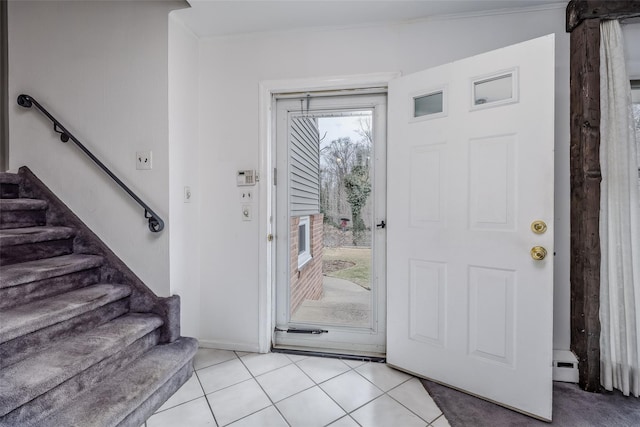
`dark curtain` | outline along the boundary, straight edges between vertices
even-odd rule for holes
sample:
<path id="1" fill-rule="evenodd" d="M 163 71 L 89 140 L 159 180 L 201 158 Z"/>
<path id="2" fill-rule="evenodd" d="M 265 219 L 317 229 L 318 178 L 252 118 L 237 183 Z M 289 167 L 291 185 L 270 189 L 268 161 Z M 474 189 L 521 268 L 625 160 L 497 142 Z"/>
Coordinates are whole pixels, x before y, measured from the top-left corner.
<path id="1" fill-rule="evenodd" d="M 8 109 L 8 29 L 7 4 L 7 0 L 0 0 L 0 171 L 6 171 L 9 166 L 8 161 L 9 150 Z"/>

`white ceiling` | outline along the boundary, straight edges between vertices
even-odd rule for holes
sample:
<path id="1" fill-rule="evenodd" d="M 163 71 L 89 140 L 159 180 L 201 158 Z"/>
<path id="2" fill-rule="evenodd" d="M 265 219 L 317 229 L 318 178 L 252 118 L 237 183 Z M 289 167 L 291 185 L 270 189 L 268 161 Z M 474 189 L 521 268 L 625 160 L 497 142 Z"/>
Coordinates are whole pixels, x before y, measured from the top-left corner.
<path id="1" fill-rule="evenodd" d="M 291 30 L 307 28 L 321 28 L 404 22 L 443 15 L 472 14 L 504 9 L 528 8 L 553 4 L 566 4 L 567 1 L 555 0 L 372 0 L 191 0 L 187 0 L 193 7 L 178 12 L 180 19 L 200 37 L 215 37 L 219 36 Z"/>

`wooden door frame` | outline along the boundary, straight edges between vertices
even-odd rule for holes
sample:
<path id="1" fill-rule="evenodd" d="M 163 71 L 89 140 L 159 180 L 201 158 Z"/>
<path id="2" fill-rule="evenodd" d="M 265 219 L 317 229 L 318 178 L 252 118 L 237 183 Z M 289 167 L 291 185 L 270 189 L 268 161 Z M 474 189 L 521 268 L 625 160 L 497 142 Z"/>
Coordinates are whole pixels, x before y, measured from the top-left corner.
<path id="1" fill-rule="evenodd" d="M 640 17 L 640 1 L 582 0 L 571 0 L 566 9 L 566 29 L 570 34 L 570 122 L 571 248 L 570 280 L 571 284 L 571 349 L 579 360 L 579 385 L 585 390 L 595 392 L 600 391 L 600 331 L 599 310 L 600 288 L 600 264 L 601 260 L 599 226 L 601 169 L 599 157 L 600 135 L 600 21 Z"/>

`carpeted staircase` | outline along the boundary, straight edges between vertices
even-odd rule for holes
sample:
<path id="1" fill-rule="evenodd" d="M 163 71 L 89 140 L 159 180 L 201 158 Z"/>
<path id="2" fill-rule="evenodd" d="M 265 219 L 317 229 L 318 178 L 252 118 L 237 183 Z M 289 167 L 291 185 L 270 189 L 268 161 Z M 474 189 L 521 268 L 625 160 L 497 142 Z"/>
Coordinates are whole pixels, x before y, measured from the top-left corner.
<path id="1" fill-rule="evenodd" d="M 27 168 L 23 166 L 18 174 L 0 173 L 0 426 L 56 426 L 127 426 L 138 427 L 192 375 L 197 340 L 179 336 L 179 297 L 158 298 Z"/>

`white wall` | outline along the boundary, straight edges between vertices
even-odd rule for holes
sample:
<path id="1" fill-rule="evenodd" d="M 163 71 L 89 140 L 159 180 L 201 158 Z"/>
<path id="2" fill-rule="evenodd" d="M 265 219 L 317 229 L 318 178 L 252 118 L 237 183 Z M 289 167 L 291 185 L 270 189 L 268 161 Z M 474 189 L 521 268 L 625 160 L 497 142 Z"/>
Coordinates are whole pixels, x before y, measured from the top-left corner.
<path id="1" fill-rule="evenodd" d="M 181 23 L 167 17 L 169 11 L 185 5 L 177 1 L 114 2 L 10 1 L 8 5 L 9 25 L 10 169 L 27 164 L 159 295 L 182 294 L 183 335 L 196 335 L 209 344 L 249 350 L 258 350 L 260 318 L 259 293 L 267 260 L 260 257 L 260 246 L 266 243 L 259 226 L 268 220 L 257 213 L 264 194 L 263 182 L 255 188 L 254 221 L 241 222 L 235 175 L 236 170 L 260 168 L 259 81 L 401 71 L 405 74 L 549 33 L 556 32 L 556 243 L 554 348 L 569 348 L 569 164 L 568 35 L 564 30 L 564 8 L 383 26 L 251 35 L 198 41 Z M 149 233 L 141 209 L 70 144 L 61 144 L 49 125 L 36 111 L 26 111 L 15 105 L 15 99 L 22 91 L 31 94 L 52 110 L 69 128 L 167 220 L 167 229 L 159 234 Z M 154 150 L 154 170 L 135 171 L 134 155 L 137 150 Z M 632 48 L 640 43 L 638 25 L 625 27 L 626 45 L 634 64 L 640 61 Z M 194 195 L 191 204 L 182 203 L 183 187 L 189 185 Z"/>
<path id="2" fill-rule="evenodd" d="M 256 216 L 252 222 L 241 221 L 235 175 L 237 169 L 257 169 L 260 165 L 259 90 L 260 81 L 401 71 L 405 74 L 551 33 L 556 33 L 556 217 L 555 230 L 556 246 L 554 334 L 554 348 L 569 348 L 569 79 L 569 38 L 564 29 L 565 19 L 564 7 L 552 9 L 444 20 L 434 20 L 378 27 L 287 32 L 200 40 L 200 185 L 204 190 L 200 195 L 203 225 L 199 231 L 201 247 L 201 303 L 207 308 L 201 311 L 200 338 L 204 344 L 256 351 L 259 346 L 259 287 L 265 283 L 260 274 L 268 260 L 260 257 L 259 246 L 265 244 L 265 237 L 260 234 L 260 225 L 269 219 Z M 265 196 L 264 182 L 255 187 L 256 202 Z"/>
<path id="3" fill-rule="evenodd" d="M 166 221 L 169 213 L 168 79 L 167 39 L 169 10 L 184 6 L 184 2 L 172 1 L 118 2 L 12 1 L 8 5 L 9 38 L 10 150 L 10 169 L 14 171 L 22 165 L 27 165 L 128 264 L 147 285 L 161 296 L 169 295 L 169 230 L 156 234 L 149 231 L 141 208 L 94 166 L 72 143 L 62 144 L 48 122 L 38 112 L 25 110 L 14 103 L 19 93 L 29 93 L 44 105 Z M 153 150 L 153 171 L 135 171 L 135 152 L 139 150 Z"/>
<path id="4" fill-rule="evenodd" d="M 169 180 L 170 255 L 171 294 L 178 294 L 181 298 L 181 333 L 185 336 L 199 336 L 200 296 L 200 250 L 198 229 L 204 225 L 200 223 L 200 187 L 197 167 L 199 160 L 198 108 L 199 92 L 198 88 L 199 60 L 198 39 L 183 23 L 175 18 L 172 13 L 169 18 Z M 185 186 L 189 187 L 192 195 L 188 204 L 184 200 Z"/>

